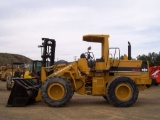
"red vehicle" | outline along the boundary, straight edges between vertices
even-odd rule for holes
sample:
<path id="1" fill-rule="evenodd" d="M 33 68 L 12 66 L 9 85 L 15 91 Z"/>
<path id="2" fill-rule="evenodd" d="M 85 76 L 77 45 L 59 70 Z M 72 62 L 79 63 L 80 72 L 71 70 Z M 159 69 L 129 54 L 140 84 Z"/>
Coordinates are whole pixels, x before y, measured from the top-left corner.
<path id="1" fill-rule="evenodd" d="M 152 85 L 156 85 L 156 87 L 159 83 L 160 85 L 160 66 L 152 66 L 154 67 L 150 67 L 150 76 L 152 79 Z"/>

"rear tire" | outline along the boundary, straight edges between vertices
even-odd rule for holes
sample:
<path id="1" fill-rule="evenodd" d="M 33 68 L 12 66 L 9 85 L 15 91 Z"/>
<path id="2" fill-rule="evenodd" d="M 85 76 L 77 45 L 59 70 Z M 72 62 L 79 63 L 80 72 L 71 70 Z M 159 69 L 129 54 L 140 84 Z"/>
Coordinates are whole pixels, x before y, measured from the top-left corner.
<path id="1" fill-rule="evenodd" d="M 118 77 L 110 81 L 107 87 L 107 89 L 106 93 L 108 93 L 107 97 L 110 103 L 117 107 L 128 107 L 134 104 L 138 97 L 138 92 L 139 94 L 138 88 L 134 81 L 131 79 L 127 77 Z"/>
<path id="2" fill-rule="evenodd" d="M 61 107 L 65 105 L 66 103 L 70 101 L 73 95 L 73 89 L 71 84 L 66 78 L 59 76 L 52 76 L 54 77 L 49 77 L 44 83 L 42 86 L 42 97 L 46 104 L 47 104 L 52 107 Z"/>

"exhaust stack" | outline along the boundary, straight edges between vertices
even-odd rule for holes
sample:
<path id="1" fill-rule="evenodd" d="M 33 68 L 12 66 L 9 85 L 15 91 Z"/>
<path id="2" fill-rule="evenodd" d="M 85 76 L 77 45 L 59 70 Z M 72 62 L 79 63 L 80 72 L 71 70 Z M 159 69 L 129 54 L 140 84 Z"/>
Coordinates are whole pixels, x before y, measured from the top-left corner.
<path id="1" fill-rule="evenodd" d="M 131 60 L 131 45 L 129 41 L 128 42 L 128 60 Z"/>

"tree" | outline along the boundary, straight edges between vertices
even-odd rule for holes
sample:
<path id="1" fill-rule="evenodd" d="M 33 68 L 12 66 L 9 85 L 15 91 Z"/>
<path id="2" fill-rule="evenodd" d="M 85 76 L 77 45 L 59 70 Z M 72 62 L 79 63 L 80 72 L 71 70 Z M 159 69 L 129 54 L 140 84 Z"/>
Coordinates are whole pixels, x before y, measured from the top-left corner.
<path id="1" fill-rule="evenodd" d="M 151 52 L 153 53 L 148 53 L 148 55 L 142 54 L 144 55 L 139 55 L 137 56 L 137 60 L 145 60 L 149 61 L 150 66 L 153 66 L 158 65 L 156 66 L 160 65 L 160 51 L 159 53 Z"/>
<path id="2" fill-rule="evenodd" d="M 155 63 L 155 65 L 160 65 L 160 51 L 157 55 Z"/>

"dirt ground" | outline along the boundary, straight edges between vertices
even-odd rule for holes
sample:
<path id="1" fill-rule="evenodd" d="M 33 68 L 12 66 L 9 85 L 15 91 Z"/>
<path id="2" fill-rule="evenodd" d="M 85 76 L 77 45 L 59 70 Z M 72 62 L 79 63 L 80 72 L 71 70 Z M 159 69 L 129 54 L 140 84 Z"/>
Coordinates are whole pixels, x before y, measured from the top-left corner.
<path id="1" fill-rule="evenodd" d="M 22 120 L 20 119 L 27 120 L 64 120 L 62 119 L 69 120 L 160 120 L 160 86 L 154 86 L 152 87 L 147 90 L 140 92 L 138 100 L 136 102 L 133 106 L 125 108 L 120 108 L 114 107 L 103 99 L 102 97 L 96 97 L 92 96 L 82 95 L 75 94 L 72 99 L 73 100 L 64 107 L 58 108 L 52 108 L 47 105 L 42 101 L 25 107 L 6 107 L 6 106 L 10 92 L 6 90 L 4 81 L 0 81 L 0 120 Z"/>

